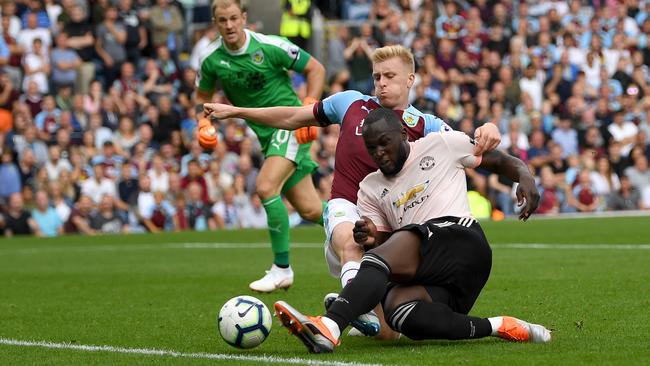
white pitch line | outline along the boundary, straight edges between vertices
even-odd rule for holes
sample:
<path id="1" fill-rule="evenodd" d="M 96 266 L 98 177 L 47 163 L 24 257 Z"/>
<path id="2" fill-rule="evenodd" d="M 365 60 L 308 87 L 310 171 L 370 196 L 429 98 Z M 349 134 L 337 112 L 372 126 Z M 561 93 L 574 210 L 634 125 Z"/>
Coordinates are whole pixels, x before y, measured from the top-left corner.
<path id="1" fill-rule="evenodd" d="M 300 358 L 285 358 L 265 355 L 259 356 L 224 354 L 194 353 L 186 353 L 169 350 L 138 348 L 129 348 L 104 345 L 99 346 L 95 345 L 81 345 L 66 343 L 59 343 L 43 341 L 27 341 L 12 339 L 0 338 L 0 344 L 9 346 L 32 347 L 54 349 L 62 349 L 91 352 L 102 352 L 132 354 L 169 357 L 200 359 L 246 361 L 266 363 L 291 364 L 299 364 L 319 366 L 383 366 L 380 364 L 368 364 L 355 362 L 333 361 L 323 361 Z"/>
<path id="2" fill-rule="evenodd" d="M 5 254 L 40 254 L 60 252 L 109 252 L 166 249 L 264 249 L 271 247 L 269 243 L 260 242 L 256 243 L 237 243 L 233 242 L 219 243 L 213 243 L 201 242 L 193 243 L 187 242 L 185 243 L 171 243 L 124 245 L 100 245 L 76 247 L 49 247 L 45 246 L 36 248 L 27 248 L 0 250 L 0 255 Z M 650 250 L 650 244 L 610 244 L 602 243 L 580 244 L 522 243 L 504 243 L 502 244 L 491 244 L 492 249 L 543 249 L 576 250 Z M 323 243 L 293 243 L 290 248 L 299 249 L 323 249 Z"/>
<path id="3" fill-rule="evenodd" d="M 616 250 L 650 250 L 650 244 L 558 244 L 536 243 L 512 243 L 508 244 L 497 244 L 491 245 L 492 248 L 503 249 L 553 249 L 576 250 L 591 250 L 595 249 Z"/>

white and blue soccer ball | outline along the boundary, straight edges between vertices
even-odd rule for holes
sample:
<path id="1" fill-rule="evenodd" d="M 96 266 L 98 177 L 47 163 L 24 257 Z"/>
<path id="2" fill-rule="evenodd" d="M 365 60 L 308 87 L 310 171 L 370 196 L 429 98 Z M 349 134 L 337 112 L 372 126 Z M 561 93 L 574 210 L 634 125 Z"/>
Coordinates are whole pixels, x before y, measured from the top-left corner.
<path id="1" fill-rule="evenodd" d="M 255 347 L 261 344 L 268 336 L 271 330 L 272 324 L 272 319 L 270 311 L 263 302 L 256 298 L 251 296 L 237 296 L 226 302 L 221 309 L 218 316 L 218 323 L 219 331 L 222 337 L 226 342 L 234 347 L 246 349 Z"/>

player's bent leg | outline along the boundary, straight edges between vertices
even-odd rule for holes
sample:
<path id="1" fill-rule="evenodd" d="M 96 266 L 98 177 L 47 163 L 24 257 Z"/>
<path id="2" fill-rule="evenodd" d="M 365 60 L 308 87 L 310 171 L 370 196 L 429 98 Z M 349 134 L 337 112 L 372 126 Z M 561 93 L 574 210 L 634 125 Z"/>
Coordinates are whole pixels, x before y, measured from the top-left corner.
<path id="1" fill-rule="evenodd" d="M 342 287 L 345 287 L 356 275 L 359 269 L 361 259 L 364 253 L 363 248 L 357 245 L 354 241 L 352 234 L 354 223 L 358 218 L 355 210 L 353 215 L 350 215 L 349 220 L 339 222 L 333 229 L 330 235 L 330 242 L 329 244 L 340 260 L 341 268 L 340 278 Z M 386 331 L 382 332 L 382 329 L 388 329 L 384 323 L 382 317 L 377 314 L 377 310 L 381 310 L 379 305 L 375 309 L 358 317 L 350 322 L 353 328 L 348 334 L 352 336 L 373 336 L 383 339 L 391 339 L 395 337 L 390 334 L 386 334 Z M 328 294 L 325 298 L 325 308 L 328 309 L 330 304 L 338 297 L 338 294 Z M 336 203 L 329 208 L 336 209 Z"/>
<path id="2" fill-rule="evenodd" d="M 446 303 L 451 297 L 444 288 L 435 288 L 440 291 L 434 291 L 440 298 L 432 299 L 431 292 L 421 286 L 402 286 L 398 285 L 391 288 L 385 298 L 384 304 L 386 308 L 386 319 L 391 328 L 414 340 L 433 339 L 450 339 L 448 340 L 479 338 L 489 336 L 492 331 L 491 323 L 488 319 L 473 317 L 455 312 Z"/>
<path id="3" fill-rule="evenodd" d="M 312 180 L 311 175 L 307 175 L 300 180 L 300 181 L 284 192 L 285 195 L 289 201 L 294 207 L 303 219 L 316 223 L 321 223 L 323 214 L 323 203 L 320 199 Z"/>
<path id="4" fill-rule="evenodd" d="M 280 192 L 282 186 L 295 170 L 294 162 L 279 156 L 269 156 L 264 163 L 256 180 L 256 189 L 267 215 L 267 222 L 274 258 L 272 267 L 265 276 L 249 285 L 252 290 L 267 293 L 280 288 L 288 289 L 293 283 L 293 272 L 289 264 L 289 222 L 287 209 L 281 199 Z"/>

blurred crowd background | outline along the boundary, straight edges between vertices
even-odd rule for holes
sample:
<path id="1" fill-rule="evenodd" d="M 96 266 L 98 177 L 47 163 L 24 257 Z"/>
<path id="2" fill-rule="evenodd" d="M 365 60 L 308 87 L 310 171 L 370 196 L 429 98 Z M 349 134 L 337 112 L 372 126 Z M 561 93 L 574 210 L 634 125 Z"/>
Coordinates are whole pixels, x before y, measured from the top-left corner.
<path id="1" fill-rule="evenodd" d="M 6 235 L 30 234 L 52 236 L 67 233 L 102 233 L 186 230 L 213 230 L 267 226 L 265 214 L 255 193 L 255 179 L 262 160 L 257 140 L 241 119 L 220 121 L 220 143 L 214 151 L 203 151 L 193 137 L 197 117 L 191 96 L 202 50 L 219 34 L 211 25 L 210 0 L 21 0 L 1 2 L 0 47 L 0 232 Z M 351 88 L 371 95 L 373 88 L 369 55 L 377 47 L 398 43 L 410 47 L 416 58 L 416 81 L 409 100 L 419 110 L 439 116 L 453 127 L 472 135 L 475 128 L 485 123 L 495 123 L 502 134 L 501 149 L 527 162 L 537 178 L 541 197 L 538 214 L 650 209 L 650 121 L 650 1 L 637 0 L 531 1 L 507 0 L 442 1 L 424 0 L 283 0 L 276 2 L 282 15 L 279 33 L 307 49 L 327 67 L 328 79 L 324 96 Z M 516 213 L 515 183 L 481 170 L 467 170 L 473 215 L 498 219 Z M 319 166 L 313 178 L 323 200 L 329 197 L 338 132 L 337 127 L 328 127 L 313 145 L 312 153 Z M 292 77 L 298 96 L 304 96 L 304 78 L 297 74 Z M 292 225 L 299 225 L 302 219 L 290 208 Z M 252 22 L 252 27 L 270 33 L 260 22 Z"/>

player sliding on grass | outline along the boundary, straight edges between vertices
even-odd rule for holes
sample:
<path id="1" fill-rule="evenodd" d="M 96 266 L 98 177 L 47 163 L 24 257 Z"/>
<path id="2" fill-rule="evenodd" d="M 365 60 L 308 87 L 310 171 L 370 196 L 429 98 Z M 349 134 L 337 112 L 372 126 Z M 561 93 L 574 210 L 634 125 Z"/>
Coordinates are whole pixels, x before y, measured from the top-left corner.
<path id="1" fill-rule="evenodd" d="M 376 98 L 353 91 L 338 92 L 313 106 L 261 108 L 253 109 L 236 107 L 220 104 L 204 104 L 205 112 L 220 118 L 237 117 L 249 118 L 276 128 L 294 129 L 306 126 L 341 124 L 341 130 L 336 150 L 334 179 L 330 198 L 325 214 L 325 226 L 326 234 L 325 253 L 331 274 L 340 278 L 343 288 L 356 275 L 364 250 L 354 242 L 352 231 L 355 222 L 360 218 L 356 206 L 359 183 L 377 167 L 364 147 L 361 132 L 365 118 L 374 108 L 385 107 L 394 110 L 407 132 L 409 140 L 416 140 L 432 132 L 452 130 L 443 121 L 432 115 L 424 114 L 408 104 L 408 94 L 415 80 L 413 54 L 402 46 L 387 46 L 376 50 L 372 56 Z M 479 154 L 495 148 L 500 143 L 500 135 L 496 126 L 491 123 L 476 129 L 475 137 L 477 145 L 474 153 Z M 375 335 L 379 330 L 379 319 L 372 312 L 353 322 L 353 326 L 367 335 Z M 383 338 L 394 336 L 390 334 L 382 334 Z"/>
<path id="2" fill-rule="evenodd" d="M 547 342 L 551 339 L 550 332 L 542 326 L 505 316 L 482 318 L 467 315 L 488 279 L 492 262 L 491 249 L 479 224 L 470 214 L 464 168 L 482 167 L 504 175 L 518 183 L 517 196 L 522 210 L 519 218 L 526 220 L 536 210 L 539 199 L 534 180 L 524 163 L 518 159 L 497 151 L 487 153 L 481 157 L 473 155 L 474 141 L 462 132 L 435 133 L 415 142 L 409 142 L 406 130 L 394 113 L 386 109 L 376 109 L 367 116 L 362 130 L 365 146 L 380 170 L 367 176 L 360 185 L 358 207 L 364 217 L 355 223 L 354 236 L 357 243 L 371 249 L 364 254 L 358 275 L 348 284 L 322 317 L 305 316 L 283 301 L 276 302 L 275 309 L 284 326 L 303 341 L 311 352 L 331 352 L 339 342 L 341 332 L 358 316 L 367 312 L 381 302 L 385 313 L 385 319 L 392 329 L 412 339 L 468 339 L 495 336 L 514 341 Z"/>
<path id="3" fill-rule="evenodd" d="M 307 81 L 307 97 L 302 103 L 311 105 L 321 96 L 325 75 L 324 67 L 306 52 L 285 39 L 253 32 L 245 29 L 247 16 L 238 0 L 213 0 L 212 12 L 221 37 L 210 44 L 197 75 L 197 103 L 206 103 L 211 101 L 217 82 L 221 85 L 229 101 L 238 106 L 251 107 L 265 107 L 279 105 L 300 106 L 300 102 L 294 91 L 287 70 L 291 69 L 304 74 Z M 289 264 L 289 251 L 290 245 L 288 212 L 280 197 L 283 193 L 304 219 L 322 224 L 323 203 L 320 199 L 311 179 L 311 174 L 318 166 L 310 157 L 309 130 L 290 131 L 264 126 L 257 123 L 254 117 L 246 121 L 259 138 L 265 158 L 257 178 L 256 189 L 267 215 L 268 225 L 274 257 L 273 265 L 264 277 L 250 284 L 250 289 L 261 292 L 270 292 L 280 288 L 287 288 L 293 284 L 293 272 Z M 199 131 L 204 127 L 201 121 Z"/>

